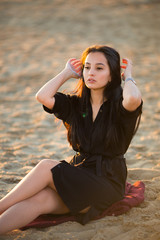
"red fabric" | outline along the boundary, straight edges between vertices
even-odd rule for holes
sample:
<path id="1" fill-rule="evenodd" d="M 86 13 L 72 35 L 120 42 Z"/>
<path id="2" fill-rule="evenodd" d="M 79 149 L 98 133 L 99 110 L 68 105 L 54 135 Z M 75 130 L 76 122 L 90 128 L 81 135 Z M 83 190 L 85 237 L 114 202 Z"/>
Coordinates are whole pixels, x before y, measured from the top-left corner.
<path id="1" fill-rule="evenodd" d="M 126 188 L 125 197 L 121 201 L 117 202 L 112 205 L 101 214 L 100 216 L 96 217 L 96 219 L 99 219 L 106 216 L 117 216 L 122 214 L 128 211 L 133 207 L 137 206 L 144 201 L 144 196 L 145 186 L 143 182 L 139 181 L 138 181 L 131 185 L 130 183 L 126 183 Z M 69 221 L 76 221 L 74 216 L 69 214 L 64 214 L 66 215 L 42 215 L 34 220 L 34 221 L 25 226 L 26 227 L 21 228 L 21 230 L 25 230 L 29 228 L 35 228 L 35 227 L 39 228 L 52 226 L 60 224 Z"/>

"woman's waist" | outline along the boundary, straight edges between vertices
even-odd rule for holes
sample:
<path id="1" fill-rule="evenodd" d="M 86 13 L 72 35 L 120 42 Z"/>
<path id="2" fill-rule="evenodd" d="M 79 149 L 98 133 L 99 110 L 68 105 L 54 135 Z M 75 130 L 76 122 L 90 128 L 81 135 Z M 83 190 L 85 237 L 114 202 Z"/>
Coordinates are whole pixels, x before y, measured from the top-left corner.
<path id="1" fill-rule="evenodd" d="M 97 176 L 101 176 L 102 174 L 102 168 L 104 173 L 105 170 L 110 171 L 112 167 L 110 166 L 114 163 L 115 165 L 115 162 L 125 161 L 124 155 L 122 154 L 121 154 L 114 156 L 105 155 L 100 153 L 95 153 L 93 154 L 81 152 L 75 155 L 71 161 L 70 164 L 75 166 L 78 167 L 95 168 L 96 170 L 96 174 Z"/>
<path id="2" fill-rule="evenodd" d="M 84 160 L 84 161 L 91 162 L 97 161 L 97 159 L 105 161 L 110 160 L 108 161 L 113 160 L 124 159 L 124 154 L 115 154 L 115 155 L 100 153 L 93 153 L 81 152 L 77 152 L 75 156 L 74 157 L 77 162 L 78 163 Z"/>

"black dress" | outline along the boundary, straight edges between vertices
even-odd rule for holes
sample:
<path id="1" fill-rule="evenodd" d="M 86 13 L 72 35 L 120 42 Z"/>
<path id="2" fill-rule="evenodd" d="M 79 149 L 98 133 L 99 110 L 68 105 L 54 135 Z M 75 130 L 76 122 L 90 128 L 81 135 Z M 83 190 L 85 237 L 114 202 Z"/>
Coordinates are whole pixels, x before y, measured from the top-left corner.
<path id="1" fill-rule="evenodd" d="M 128 148 L 138 119 L 141 113 L 142 107 L 142 103 L 135 111 L 130 112 L 125 109 L 122 104 L 122 97 L 118 102 L 118 116 L 114 117 L 115 126 L 117 129 L 117 139 L 118 137 L 117 145 L 109 145 L 106 148 L 105 141 L 106 131 L 108 131 L 109 121 L 107 117 L 109 115 L 111 101 L 107 101 L 103 103 L 94 121 L 92 119 L 92 108 L 90 102 L 87 103 L 86 112 L 81 112 L 80 103 L 80 99 L 74 95 L 72 96 L 61 93 L 56 93 L 55 98 L 55 104 L 52 110 L 49 109 L 44 106 L 44 110 L 50 113 L 54 113 L 57 118 L 61 119 L 65 123 L 72 125 L 76 118 L 80 120 L 81 127 L 83 129 L 85 137 L 81 137 L 79 140 L 79 147 L 75 146 L 72 146 L 76 153 L 76 154 L 68 164 L 64 159 L 58 165 L 51 169 L 55 186 L 56 186 L 57 191 L 72 214 L 76 216 L 77 221 L 84 224 L 100 214 L 104 210 L 115 202 L 120 200 L 123 198 L 125 190 L 125 185 L 127 174 L 127 169 L 124 155 Z M 89 206 L 91 207 L 86 214 L 79 214 L 79 212 Z M 102 121 L 106 120 L 106 125 L 105 132 L 102 128 Z"/>

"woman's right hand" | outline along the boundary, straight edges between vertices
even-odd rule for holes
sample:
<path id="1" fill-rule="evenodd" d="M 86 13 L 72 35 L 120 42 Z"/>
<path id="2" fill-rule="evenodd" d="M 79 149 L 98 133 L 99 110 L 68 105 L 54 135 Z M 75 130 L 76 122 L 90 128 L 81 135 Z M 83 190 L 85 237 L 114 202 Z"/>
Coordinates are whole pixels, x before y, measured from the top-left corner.
<path id="1" fill-rule="evenodd" d="M 71 75 L 70 78 L 80 78 L 82 74 L 82 64 L 80 60 L 73 58 L 72 58 L 68 60 L 66 64 L 65 69 L 69 70 Z"/>

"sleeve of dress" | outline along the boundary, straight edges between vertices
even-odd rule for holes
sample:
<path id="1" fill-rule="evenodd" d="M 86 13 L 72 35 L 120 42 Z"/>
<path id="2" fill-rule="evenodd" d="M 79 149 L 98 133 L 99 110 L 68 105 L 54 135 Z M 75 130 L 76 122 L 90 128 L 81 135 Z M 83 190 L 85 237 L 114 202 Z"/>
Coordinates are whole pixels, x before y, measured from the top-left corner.
<path id="1" fill-rule="evenodd" d="M 142 100 L 140 105 L 136 110 L 132 111 L 128 111 L 128 110 L 124 108 L 122 102 L 123 101 L 122 97 L 119 103 L 119 112 L 122 119 L 123 117 L 124 122 L 127 122 L 132 119 L 137 119 L 140 114 L 141 116 L 142 110 L 143 102 Z"/>
<path id="2" fill-rule="evenodd" d="M 136 132 L 140 122 L 141 116 L 142 111 L 143 101 L 141 103 L 139 107 L 134 111 L 129 111 L 124 108 L 122 104 L 122 100 L 124 99 L 121 99 L 119 103 L 119 116 L 118 120 L 119 128 L 120 129 L 122 138 L 125 143 L 124 146 L 126 151 L 133 137 Z"/>
<path id="3" fill-rule="evenodd" d="M 52 109 L 48 109 L 47 107 L 43 105 L 43 109 L 50 114 L 54 114 L 57 118 L 63 120 L 63 121 L 67 121 L 67 120 L 71 113 L 71 99 L 70 95 L 66 95 L 62 93 L 58 92 L 57 92 L 54 97 L 55 97 L 55 103 Z"/>

